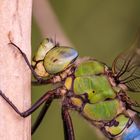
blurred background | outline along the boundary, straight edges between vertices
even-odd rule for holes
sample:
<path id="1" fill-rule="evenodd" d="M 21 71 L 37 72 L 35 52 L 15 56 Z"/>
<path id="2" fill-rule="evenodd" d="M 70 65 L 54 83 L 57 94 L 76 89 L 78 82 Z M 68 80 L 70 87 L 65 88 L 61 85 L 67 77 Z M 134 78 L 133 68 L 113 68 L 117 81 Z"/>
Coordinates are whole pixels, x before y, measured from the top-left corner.
<path id="1" fill-rule="evenodd" d="M 129 48 L 140 26 L 140 0 L 116 0 L 118 1 L 110 0 L 58 0 L 39 0 L 34 0 L 33 9 L 32 32 L 32 55 L 34 54 L 38 46 L 42 39 L 46 37 L 50 37 L 58 42 L 62 45 L 65 45 L 76 48 L 79 53 L 80 57 L 87 56 L 91 56 L 99 60 L 105 62 L 110 67 L 115 57 L 121 52 L 127 48 Z M 62 123 L 61 116 L 60 102 L 55 100 L 47 113 L 45 118 L 39 128 L 33 136 L 32 139 L 35 140 L 64 140 Z M 74 128 L 75 132 L 76 140 L 105 140 L 98 132 L 76 112 L 71 112 Z M 32 103 L 36 101 L 41 95 L 52 87 L 46 86 L 41 86 L 39 87 L 32 87 Z M 34 113 L 32 119 L 33 123 L 39 112 L 39 110 Z M 133 98 L 139 100 L 140 98 L 138 94 L 133 94 Z"/>

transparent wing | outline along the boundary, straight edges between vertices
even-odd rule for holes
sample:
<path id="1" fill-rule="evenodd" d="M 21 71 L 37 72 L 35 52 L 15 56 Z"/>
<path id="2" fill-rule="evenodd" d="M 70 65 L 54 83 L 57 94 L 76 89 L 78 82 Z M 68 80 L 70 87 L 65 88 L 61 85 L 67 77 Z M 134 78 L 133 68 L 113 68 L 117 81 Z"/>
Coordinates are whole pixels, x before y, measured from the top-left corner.
<path id="1" fill-rule="evenodd" d="M 120 83 L 122 83 L 126 85 L 130 91 L 136 92 L 140 91 L 140 33 L 139 33 L 136 38 L 132 46 L 127 50 L 122 53 L 117 57 L 116 58 L 113 63 L 112 68 L 112 70 L 116 78 L 119 82 Z"/>

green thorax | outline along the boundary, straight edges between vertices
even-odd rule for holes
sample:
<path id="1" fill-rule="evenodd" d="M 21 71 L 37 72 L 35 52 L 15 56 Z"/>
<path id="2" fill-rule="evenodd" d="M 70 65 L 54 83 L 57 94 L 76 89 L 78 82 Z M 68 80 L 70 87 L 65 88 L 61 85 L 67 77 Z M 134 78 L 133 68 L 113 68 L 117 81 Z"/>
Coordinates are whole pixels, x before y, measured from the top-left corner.
<path id="1" fill-rule="evenodd" d="M 129 121 L 129 119 L 123 112 L 123 106 L 121 101 L 117 98 L 117 94 L 119 94 L 120 88 L 112 85 L 110 79 L 113 77 L 109 77 L 109 73 L 110 71 L 108 67 L 104 64 L 99 62 L 98 61 L 89 59 L 85 61 L 78 64 L 74 74 L 74 76 L 73 85 L 71 76 L 66 79 L 65 85 L 67 89 L 72 89 L 74 93 L 74 94 L 78 95 L 78 97 L 74 96 L 71 100 L 73 105 L 82 108 L 81 115 L 85 117 L 88 121 L 89 120 L 98 127 L 103 127 L 105 133 L 110 136 L 117 136 L 123 132 L 123 131 L 126 127 Z M 86 100 L 85 101 L 83 106 L 83 100 L 80 100 L 79 96 Z"/>
<path id="2" fill-rule="evenodd" d="M 113 119 L 120 111 L 121 105 L 120 106 L 120 102 L 117 98 L 116 100 L 116 92 L 112 86 L 111 84 L 107 72 L 108 74 L 108 68 L 106 65 L 95 60 L 87 60 L 89 61 L 82 62 L 78 65 L 75 71 L 75 78 L 73 82 L 73 89 L 74 93 L 80 96 L 83 96 L 84 94 L 88 95 L 86 96 L 87 100 L 87 103 L 85 103 L 82 114 L 87 118 L 91 120 L 102 121 L 109 121 Z"/>
<path id="3" fill-rule="evenodd" d="M 84 62 L 80 64 L 77 68 L 75 72 L 75 77 L 73 89 L 76 95 L 77 94 L 82 94 L 86 93 L 88 94 L 88 98 L 90 102 L 91 103 L 95 103 L 106 100 L 107 99 L 111 99 L 115 98 L 116 94 L 111 85 L 109 81 L 109 79 L 106 73 L 107 66 L 102 63 L 99 62 L 95 60 L 89 60 L 91 61 Z"/>

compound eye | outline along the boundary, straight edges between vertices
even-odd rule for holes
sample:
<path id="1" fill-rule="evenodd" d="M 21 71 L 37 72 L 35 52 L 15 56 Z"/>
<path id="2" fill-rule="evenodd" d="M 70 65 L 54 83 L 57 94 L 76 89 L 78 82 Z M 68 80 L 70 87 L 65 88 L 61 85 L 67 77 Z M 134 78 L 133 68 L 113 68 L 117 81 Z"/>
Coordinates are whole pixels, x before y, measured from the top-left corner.
<path id="1" fill-rule="evenodd" d="M 78 54 L 76 50 L 72 48 L 68 47 L 60 46 L 61 47 L 56 47 L 50 50 L 46 55 L 44 59 L 44 66 L 46 71 L 50 74 L 55 74 L 60 72 L 66 69 L 69 65 L 70 64 L 77 58 Z"/>

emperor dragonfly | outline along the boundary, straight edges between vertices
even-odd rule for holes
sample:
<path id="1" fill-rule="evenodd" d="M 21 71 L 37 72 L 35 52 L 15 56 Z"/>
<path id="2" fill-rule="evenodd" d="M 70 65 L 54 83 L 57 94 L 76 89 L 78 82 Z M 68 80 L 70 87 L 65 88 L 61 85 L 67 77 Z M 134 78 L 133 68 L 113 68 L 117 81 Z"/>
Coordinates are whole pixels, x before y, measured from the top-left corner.
<path id="1" fill-rule="evenodd" d="M 10 44 L 14 46 L 19 50 L 33 74 L 36 80 L 31 82 L 36 85 L 43 84 L 55 84 L 59 83 L 59 86 L 50 91 L 46 92 L 33 106 L 24 112 L 20 112 L 17 108 L 5 95 L 1 90 L 0 94 L 5 100 L 20 116 L 25 118 L 34 112 L 38 107 L 44 103 L 44 105 L 35 123 L 32 127 L 32 134 L 36 131 L 49 107 L 54 99 L 61 99 L 61 108 L 64 131 L 65 140 L 75 140 L 74 132 L 71 118 L 69 112 L 69 110 L 77 111 L 81 116 L 89 122 L 100 130 L 109 140 L 116 139 L 122 137 L 123 140 L 133 140 L 140 139 L 139 118 L 139 112 L 134 108 L 139 106 L 138 104 L 130 100 L 129 96 L 127 94 L 127 90 L 134 92 L 140 91 L 140 85 L 139 87 L 140 79 L 139 75 L 140 71 L 140 45 L 139 38 L 136 39 L 134 43 L 130 49 L 122 53 L 114 60 L 112 68 L 109 68 L 107 65 L 92 58 L 77 58 L 78 54 L 76 50 L 70 47 L 60 46 L 52 41 L 51 39 L 45 38 L 39 46 L 37 51 L 33 59 L 31 66 L 25 54 L 20 49 L 18 46 L 11 42 Z M 135 130 L 135 133 L 132 132 Z"/>

